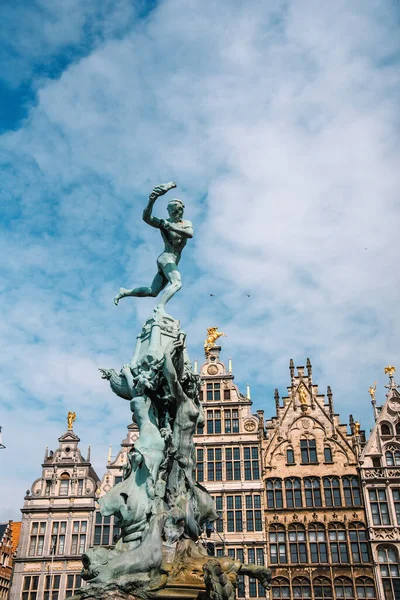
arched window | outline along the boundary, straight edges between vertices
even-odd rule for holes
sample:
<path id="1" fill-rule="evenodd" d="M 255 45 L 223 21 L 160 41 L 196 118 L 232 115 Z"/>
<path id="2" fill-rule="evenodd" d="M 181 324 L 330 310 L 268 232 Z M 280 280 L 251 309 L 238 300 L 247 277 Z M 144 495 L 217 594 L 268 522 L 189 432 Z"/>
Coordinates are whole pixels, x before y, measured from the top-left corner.
<path id="1" fill-rule="evenodd" d="M 342 505 L 340 489 L 340 482 L 338 477 L 323 477 L 323 484 L 324 488 L 325 502 L 327 507 L 339 507 Z"/>
<path id="2" fill-rule="evenodd" d="M 287 564 L 286 534 L 285 529 L 283 525 L 274 524 L 269 527 L 269 537 L 270 559 L 270 564 Z"/>
<path id="3" fill-rule="evenodd" d="M 314 439 L 305 438 L 300 440 L 301 460 L 302 464 L 317 463 L 316 440 Z"/>
<path id="4" fill-rule="evenodd" d="M 343 484 L 345 503 L 346 506 L 355 506 L 357 507 L 362 505 L 360 486 L 359 480 L 357 476 L 349 476 L 347 477 L 343 477 Z"/>
<path id="5" fill-rule="evenodd" d="M 371 561 L 366 527 L 363 523 L 352 522 L 349 526 L 349 534 L 350 546 L 353 563 L 367 563 Z"/>
<path id="6" fill-rule="evenodd" d="M 290 524 L 288 530 L 289 543 L 290 559 L 291 563 L 295 565 L 300 563 L 302 564 L 307 563 L 307 549 L 306 544 L 305 529 L 303 525 L 297 524 Z"/>
<path id="7" fill-rule="evenodd" d="M 304 480 L 306 505 L 308 507 L 322 507 L 322 502 L 320 486 L 320 482 L 318 478 L 313 477 L 311 478 L 307 478 Z"/>
<path id="8" fill-rule="evenodd" d="M 69 495 L 70 475 L 66 472 L 61 474 L 60 478 L 59 493 L 60 496 L 67 496 Z"/>
<path id="9" fill-rule="evenodd" d="M 378 560 L 380 567 L 380 571 L 385 597 L 386 599 L 391 600 L 397 599 L 400 588 L 400 583 L 399 560 L 396 548 L 392 546 L 382 546 L 378 548 Z"/>
<path id="10" fill-rule="evenodd" d="M 395 430 L 396 436 L 400 436 L 400 422 L 397 422 L 395 426 Z"/>
<path id="11" fill-rule="evenodd" d="M 356 596 L 357 600 L 376 600 L 376 594 L 374 582 L 371 578 L 367 577 L 358 577 L 356 580 Z"/>
<path id="12" fill-rule="evenodd" d="M 334 584 L 335 589 L 336 597 L 341 599 L 352 600 L 354 599 L 354 590 L 352 580 L 346 577 L 339 577 L 335 579 Z"/>
<path id="13" fill-rule="evenodd" d="M 311 523 L 308 529 L 308 533 L 310 545 L 311 562 L 316 564 L 321 563 L 329 563 L 328 558 L 326 538 L 325 528 L 322 524 L 318 523 Z"/>
<path id="14" fill-rule="evenodd" d="M 318 577 L 313 580 L 313 584 L 314 598 L 316 600 L 330 600 L 333 598 L 332 585 L 331 581 L 324 577 Z"/>
<path id="15" fill-rule="evenodd" d="M 329 526 L 329 539 L 332 563 L 339 564 L 347 564 L 349 561 L 348 551 L 347 547 L 346 532 L 345 527 L 340 523 L 331 523 Z"/>
<path id="16" fill-rule="evenodd" d="M 393 444 L 390 444 L 390 445 L 386 447 L 385 455 L 386 463 L 387 466 L 400 466 L 400 451 L 399 447 Z"/>
<path id="17" fill-rule="evenodd" d="M 386 423 L 383 423 L 381 426 L 381 435 L 386 436 L 391 436 L 392 434 L 392 429 L 390 425 Z"/>
<path id="18" fill-rule="evenodd" d="M 311 587 L 310 582 L 307 578 L 303 577 L 295 577 L 292 582 L 293 594 L 294 598 L 303 600 L 311 598 Z"/>
<path id="19" fill-rule="evenodd" d="M 293 448 L 288 448 L 286 452 L 286 458 L 287 464 L 295 464 L 295 459 L 294 452 Z"/>
<path id="20" fill-rule="evenodd" d="M 285 480 L 286 505 L 287 508 L 297 508 L 302 507 L 301 482 L 299 478 L 289 478 Z"/>
<path id="21" fill-rule="evenodd" d="M 267 508 L 282 508 L 283 506 L 282 483 L 282 479 L 267 479 L 266 485 L 267 489 Z"/>
<path id="22" fill-rule="evenodd" d="M 327 463 L 331 463 L 333 462 L 332 455 L 332 451 L 330 447 L 329 446 L 325 446 L 324 449 L 324 461 Z"/>
<path id="23" fill-rule="evenodd" d="M 283 577 L 278 577 L 271 580 L 271 584 L 272 594 L 272 598 L 275 600 L 291 600 L 290 587 L 289 580 Z"/>

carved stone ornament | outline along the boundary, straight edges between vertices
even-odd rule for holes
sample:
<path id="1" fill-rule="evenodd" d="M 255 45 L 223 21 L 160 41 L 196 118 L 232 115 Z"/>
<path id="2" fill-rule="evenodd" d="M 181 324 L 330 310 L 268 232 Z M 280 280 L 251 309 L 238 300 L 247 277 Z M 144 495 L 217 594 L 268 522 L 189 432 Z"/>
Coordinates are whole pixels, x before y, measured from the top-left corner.
<path id="1" fill-rule="evenodd" d="M 247 421 L 244 425 L 245 430 L 249 432 L 254 431 L 256 427 L 256 424 L 252 421 Z"/>
<path id="2" fill-rule="evenodd" d="M 303 428 L 305 429 L 309 429 L 311 426 L 311 421 L 308 419 L 302 419 L 301 423 Z"/>
<path id="3" fill-rule="evenodd" d="M 218 367 L 216 365 L 212 364 L 207 369 L 207 373 L 210 375 L 214 375 L 218 374 Z"/>

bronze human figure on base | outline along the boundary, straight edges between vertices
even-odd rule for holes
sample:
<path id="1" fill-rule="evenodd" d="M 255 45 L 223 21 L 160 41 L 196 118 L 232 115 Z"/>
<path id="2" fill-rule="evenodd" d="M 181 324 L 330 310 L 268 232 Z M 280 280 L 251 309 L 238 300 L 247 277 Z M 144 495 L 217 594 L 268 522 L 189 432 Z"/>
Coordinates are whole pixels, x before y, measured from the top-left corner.
<path id="1" fill-rule="evenodd" d="M 174 198 L 168 204 L 167 208 L 169 216 L 167 220 L 157 218 L 152 215 L 153 206 L 157 199 L 176 186 L 175 181 L 155 187 L 149 197 L 149 202 L 143 213 L 143 220 L 150 225 L 161 230 L 161 234 L 165 244 L 164 250 L 157 260 L 158 271 L 150 287 L 139 287 L 131 289 L 120 288 L 119 292 L 113 300 L 116 306 L 122 298 L 129 296 L 144 297 L 157 297 L 166 286 L 170 284 L 164 292 L 157 308 L 160 312 L 165 312 L 165 305 L 182 286 L 181 276 L 178 267 L 182 251 L 186 244 L 188 239 L 193 237 L 193 227 L 191 222 L 183 219 L 184 205 L 181 200 Z"/>

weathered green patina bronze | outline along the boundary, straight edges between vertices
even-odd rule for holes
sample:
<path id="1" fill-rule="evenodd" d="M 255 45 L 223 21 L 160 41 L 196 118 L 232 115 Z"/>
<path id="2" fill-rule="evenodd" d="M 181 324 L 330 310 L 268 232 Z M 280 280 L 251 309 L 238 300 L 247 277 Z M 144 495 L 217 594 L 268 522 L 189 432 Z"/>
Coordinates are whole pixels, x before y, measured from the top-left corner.
<path id="1" fill-rule="evenodd" d="M 166 248 L 157 261 L 159 270 L 150 288 L 121 289 L 114 302 L 126 296 L 156 296 L 170 282 L 152 316 L 148 318 L 138 336 L 131 361 L 118 371 L 102 368 L 102 377 L 108 380 L 113 391 L 120 397 L 129 401 L 133 419 L 139 427 L 139 439 L 130 453 L 123 480 L 99 500 L 103 516 L 115 515 L 121 525 L 121 536 L 114 549 L 90 548 L 83 556 L 83 576 L 90 584 L 79 591 L 80 598 L 154 598 L 175 597 L 171 591 L 185 588 L 193 595 L 185 597 L 221 600 L 234 599 L 238 572 L 250 573 L 264 583 L 270 580 L 270 572 L 263 567 L 243 564 L 225 557 L 211 560 L 198 540 L 206 524 L 211 525 L 218 517 L 212 499 L 204 487 L 195 481 L 195 451 L 193 436 L 198 426 L 204 425 L 203 410 L 199 399 L 200 377 L 194 373 L 186 348 L 186 336 L 177 320 L 165 312 L 165 304 L 182 285 L 177 267 L 186 242 L 193 234 L 192 223 L 182 220 L 183 202 L 174 199 L 168 206 L 170 218 L 167 222 L 150 215 L 155 200 L 176 185 L 171 183 L 155 187 L 142 217 L 146 222 L 162 231 Z"/>

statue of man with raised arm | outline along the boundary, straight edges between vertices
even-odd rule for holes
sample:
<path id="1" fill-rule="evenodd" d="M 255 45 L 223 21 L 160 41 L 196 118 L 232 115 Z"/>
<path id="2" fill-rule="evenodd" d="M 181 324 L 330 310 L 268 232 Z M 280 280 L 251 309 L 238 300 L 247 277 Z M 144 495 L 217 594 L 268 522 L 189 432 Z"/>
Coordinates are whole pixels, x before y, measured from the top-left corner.
<path id="1" fill-rule="evenodd" d="M 193 237 L 193 227 L 191 222 L 183 219 L 184 205 L 181 200 L 174 198 L 168 203 L 167 210 L 170 217 L 166 220 L 157 218 L 152 215 L 153 206 L 157 199 L 176 186 L 176 182 L 170 182 L 155 187 L 149 197 L 149 202 L 143 212 L 143 220 L 150 225 L 161 230 L 161 234 L 165 244 L 164 250 L 157 259 L 158 270 L 150 287 L 139 287 L 132 289 L 120 288 L 119 293 L 114 297 L 114 302 L 117 306 L 120 299 L 128 296 L 145 297 L 157 297 L 166 286 L 170 284 L 164 292 L 157 308 L 160 312 L 165 312 L 165 305 L 182 286 L 181 276 L 178 267 L 182 251 L 186 244 L 188 239 Z"/>

